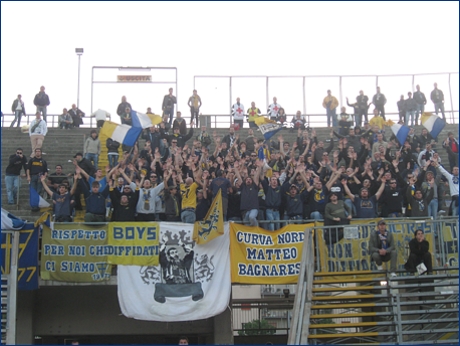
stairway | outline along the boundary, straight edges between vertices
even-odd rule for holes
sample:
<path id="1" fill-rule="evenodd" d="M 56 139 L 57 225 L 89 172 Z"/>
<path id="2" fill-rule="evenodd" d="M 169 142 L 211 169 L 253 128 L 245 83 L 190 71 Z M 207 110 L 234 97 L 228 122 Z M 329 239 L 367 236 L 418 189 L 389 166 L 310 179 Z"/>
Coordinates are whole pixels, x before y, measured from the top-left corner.
<path id="1" fill-rule="evenodd" d="M 355 272 L 355 279 L 330 279 L 321 277 L 322 273 L 315 273 L 315 279 L 313 283 L 312 313 L 310 317 L 310 324 L 309 343 L 324 344 L 359 344 L 366 343 L 399 344 L 409 343 L 424 344 L 441 343 L 445 344 L 458 343 L 458 289 L 450 291 L 444 288 L 458 282 L 458 274 L 446 274 L 438 273 L 429 277 L 406 276 L 390 279 L 377 272 L 373 278 L 359 278 L 366 273 Z"/>
<path id="2" fill-rule="evenodd" d="M 447 270 L 440 268 L 434 270 L 435 275 L 427 276 L 409 276 L 406 272 L 399 275 L 406 275 L 390 279 L 385 273 L 379 272 L 372 273 L 368 271 L 319 273 L 313 273 L 313 256 L 304 254 L 313 251 L 312 245 L 308 244 L 306 236 L 303 250 L 301 267 L 294 306 L 292 322 L 288 343 L 292 345 L 311 344 L 344 344 L 351 345 L 374 344 L 458 344 L 458 303 L 459 299 L 458 278 L 458 267 Z"/>

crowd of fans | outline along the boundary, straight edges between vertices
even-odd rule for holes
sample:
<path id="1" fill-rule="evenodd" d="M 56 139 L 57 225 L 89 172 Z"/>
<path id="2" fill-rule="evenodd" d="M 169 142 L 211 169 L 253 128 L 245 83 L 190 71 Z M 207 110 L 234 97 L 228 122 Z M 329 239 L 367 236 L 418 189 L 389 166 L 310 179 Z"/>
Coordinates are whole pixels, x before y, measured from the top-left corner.
<path id="1" fill-rule="evenodd" d="M 271 231 L 280 228 L 285 220 L 296 222 L 311 219 L 323 219 L 327 225 L 342 225 L 354 218 L 417 216 L 430 216 L 436 218 L 444 203 L 445 183 L 449 186 L 453 202 L 450 209 L 451 214 L 456 215 L 458 203 L 458 141 L 451 132 L 442 144 L 449 154 L 450 174 L 442 165 L 434 146 L 439 144 L 424 128 L 419 135 L 412 128 L 405 142 L 400 145 L 394 135 L 385 134 L 383 127 L 384 109 L 378 102 L 385 98 L 379 89 L 373 100 L 375 106 L 373 119 L 367 122 L 368 98 L 361 92 L 354 107 L 354 117 L 349 117 L 343 108 L 341 114 L 330 119 L 334 127 L 327 138 L 318 138 L 315 130 L 306 126 L 299 111 L 294 118 L 292 131 L 297 131 L 297 139 L 292 143 L 285 141 L 281 132 L 265 142 L 262 135 L 256 136 L 258 128 L 254 121 L 261 113 L 253 102 L 246 114 L 239 98 L 232 108 L 233 124 L 223 138 L 218 137 L 215 131 L 211 134 L 204 125 L 196 134 L 193 128 L 202 101 L 195 89 L 189 101 L 192 116 L 189 130 L 179 111 L 173 120 L 175 99 L 171 88 L 163 103 L 163 122 L 144 130 L 141 138 L 146 141 L 141 148 L 138 141 L 134 147 L 124 146 L 110 138 L 101 144 L 97 130 L 92 130 L 81 152 L 74 154 L 74 172 L 63 173 L 61 165 L 56 166 L 56 171 L 50 174 L 37 141 L 32 141 L 32 154 L 27 164 L 21 149 L 11 156 L 6 177 L 18 176 L 22 166 L 26 171 L 28 180 L 39 193 L 44 188 L 52 199 L 56 220 L 71 221 L 74 209 L 81 209 L 81 194 L 86 200 L 85 222 L 107 221 L 164 220 L 192 223 L 205 217 L 214 196 L 221 190 L 225 220 L 240 220 L 252 225 L 258 225 L 260 220 L 277 221 L 260 224 Z M 267 118 L 284 123 L 287 117 L 275 97 L 267 112 Z M 63 127 L 76 126 L 83 113 L 73 105 L 71 111 L 64 110 Z M 124 96 L 117 110 L 123 124 L 131 124 L 131 106 Z M 8 202 L 13 204 L 17 188 L 12 179 L 7 179 Z M 109 165 L 104 168 L 99 167 L 99 157 L 102 145 L 107 147 Z M 241 114 L 245 114 L 250 127 L 245 138 L 240 138 L 240 129 L 244 126 Z M 337 105 L 329 90 L 323 104 L 328 110 Z M 46 126 L 45 114 L 36 107 L 38 123 Z M 363 128 L 359 124 L 361 117 L 365 119 Z M 118 156 L 121 145 L 123 156 Z"/>

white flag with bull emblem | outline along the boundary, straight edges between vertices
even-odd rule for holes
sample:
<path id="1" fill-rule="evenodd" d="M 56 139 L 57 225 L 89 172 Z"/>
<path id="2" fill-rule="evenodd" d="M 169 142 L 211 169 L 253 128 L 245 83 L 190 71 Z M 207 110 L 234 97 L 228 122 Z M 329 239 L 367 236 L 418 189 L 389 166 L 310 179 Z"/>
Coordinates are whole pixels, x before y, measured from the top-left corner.
<path id="1" fill-rule="evenodd" d="M 172 322 L 204 319 L 217 315 L 225 310 L 229 303 L 231 288 L 229 245 L 229 223 L 224 224 L 225 234 L 206 244 L 201 245 L 193 243 L 193 224 L 160 222 L 160 264 L 156 266 L 118 266 L 118 295 L 120 307 L 124 316 L 140 320 Z"/>

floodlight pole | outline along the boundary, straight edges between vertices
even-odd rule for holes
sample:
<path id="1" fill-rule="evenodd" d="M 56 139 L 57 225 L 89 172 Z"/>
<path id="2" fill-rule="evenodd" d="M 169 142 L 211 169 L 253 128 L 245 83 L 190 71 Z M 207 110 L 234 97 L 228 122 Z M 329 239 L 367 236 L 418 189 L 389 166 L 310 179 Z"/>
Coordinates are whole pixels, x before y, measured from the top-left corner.
<path id="1" fill-rule="evenodd" d="M 75 51 L 78 56 L 78 78 L 77 95 L 77 108 L 79 108 L 79 104 L 80 88 L 80 61 L 81 55 L 82 55 L 84 51 L 83 48 L 76 48 Z"/>

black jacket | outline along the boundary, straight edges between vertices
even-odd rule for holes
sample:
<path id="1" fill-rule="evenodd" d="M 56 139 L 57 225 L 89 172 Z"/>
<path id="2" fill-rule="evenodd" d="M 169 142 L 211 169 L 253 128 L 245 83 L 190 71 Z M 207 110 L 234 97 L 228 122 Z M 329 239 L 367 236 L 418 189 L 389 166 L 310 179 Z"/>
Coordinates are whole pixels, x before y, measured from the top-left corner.
<path id="1" fill-rule="evenodd" d="M 166 138 L 169 144 L 171 144 L 171 140 L 175 138 L 176 140 L 177 138 L 177 146 L 182 148 L 189 139 L 192 138 L 193 134 L 193 128 L 191 128 L 188 134 L 184 136 L 180 134 L 175 134 L 169 135 L 165 134 L 164 129 L 160 128 L 161 138 Z"/>
<path id="2" fill-rule="evenodd" d="M 27 167 L 27 160 L 24 155 L 22 158 L 16 154 L 14 154 L 9 157 L 9 163 L 6 169 L 6 175 L 9 176 L 19 176 L 21 171 L 21 168 L 24 168 L 25 171 Z"/>
<path id="3" fill-rule="evenodd" d="M 96 170 L 95 169 L 95 168 L 90 161 L 83 157 L 81 161 L 77 163 L 79 167 L 85 171 L 88 175 L 93 176 Z"/>
<path id="4" fill-rule="evenodd" d="M 109 137 L 106 141 L 106 146 L 108 150 L 108 153 L 117 153 L 118 155 L 119 151 L 120 143 L 110 138 Z"/>
<path id="5" fill-rule="evenodd" d="M 117 113 L 120 117 L 125 111 L 126 107 L 129 107 L 131 111 L 132 109 L 131 104 L 127 102 L 123 102 L 119 104 L 117 109 Z"/>
<path id="6" fill-rule="evenodd" d="M 50 103 L 49 96 L 45 93 L 40 92 L 35 96 L 34 101 L 34 105 L 43 107 L 44 106 L 48 106 Z"/>

